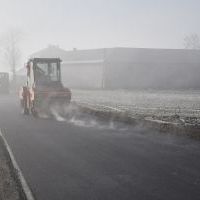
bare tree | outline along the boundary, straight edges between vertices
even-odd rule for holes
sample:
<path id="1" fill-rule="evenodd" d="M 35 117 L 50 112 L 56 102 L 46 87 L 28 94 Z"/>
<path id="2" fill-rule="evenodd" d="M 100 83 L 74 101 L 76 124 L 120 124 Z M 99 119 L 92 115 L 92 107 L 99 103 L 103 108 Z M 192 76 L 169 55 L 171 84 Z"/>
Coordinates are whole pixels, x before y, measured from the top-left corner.
<path id="1" fill-rule="evenodd" d="M 19 45 L 21 41 L 22 37 L 22 35 L 20 31 L 16 29 L 12 29 L 3 33 L 0 38 L 0 48 L 3 62 L 4 62 L 6 66 L 8 66 L 12 73 L 13 77 L 13 84 L 17 83 L 16 82 L 16 69 L 20 61 L 21 53 Z"/>
<path id="2" fill-rule="evenodd" d="M 187 49 L 200 49 L 200 39 L 198 35 L 196 34 L 192 34 L 187 36 L 184 38 L 184 47 Z"/>

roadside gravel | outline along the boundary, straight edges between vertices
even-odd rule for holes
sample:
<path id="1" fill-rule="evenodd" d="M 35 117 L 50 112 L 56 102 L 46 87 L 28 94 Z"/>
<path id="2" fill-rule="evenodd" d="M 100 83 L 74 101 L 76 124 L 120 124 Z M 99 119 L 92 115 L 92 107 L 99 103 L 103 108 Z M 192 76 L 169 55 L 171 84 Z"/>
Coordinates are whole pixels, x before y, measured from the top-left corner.
<path id="1" fill-rule="evenodd" d="M 14 171 L 13 173 L 10 166 L 10 162 L 6 154 L 7 154 L 4 147 L 2 142 L 0 138 L 0 200 L 21 200 L 19 190 L 19 188 L 15 180 L 14 175 Z"/>

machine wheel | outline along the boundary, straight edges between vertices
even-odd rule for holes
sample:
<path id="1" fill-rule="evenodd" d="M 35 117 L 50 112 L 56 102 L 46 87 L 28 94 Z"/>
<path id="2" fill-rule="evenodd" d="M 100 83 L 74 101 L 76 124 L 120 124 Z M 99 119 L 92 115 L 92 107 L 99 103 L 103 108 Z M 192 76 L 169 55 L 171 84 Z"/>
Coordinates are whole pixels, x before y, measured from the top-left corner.
<path id="1" fill-rule="evenodd" d="M 29 113 L 30 113 L 28 108 L 26 107 L 24 107 L 23 115 L 24 114 L 25 115 L 29 115 Z"/>
<path id="2" fill-rule="evenodd" d="M 22 93 L 22 97 L 24 98 L 21 99 L 21 103 L 22 111 L 24 115 L 29 115 L 30 111 L 29 113 L 29 109 L 27 105 L 29 99 L 28 98 L 28 91 L 26 86 L 23 86 Z"/>
<path id="3" fill-rule="evenodd" d="M 29 115 L 30 113 L 30 111 L 27 105 L 27 102 L 28 100 L 26 96 L 23 103 L 23 114 L 25 115 Z"/>
<path id="4" fill-rule="evenodd" d="M 31 110 L 32 115 L 37 118 L 38 117 L 38 113 L 33 107 Z"/>

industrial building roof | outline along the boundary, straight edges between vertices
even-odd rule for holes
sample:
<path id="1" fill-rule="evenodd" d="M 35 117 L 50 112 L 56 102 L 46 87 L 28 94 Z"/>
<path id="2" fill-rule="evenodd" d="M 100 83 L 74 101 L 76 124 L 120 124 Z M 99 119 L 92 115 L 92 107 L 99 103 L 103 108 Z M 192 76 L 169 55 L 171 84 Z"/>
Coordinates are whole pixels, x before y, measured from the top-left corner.
<path id="1" fill-rule="evenodd" d="M 85 50 L 78 50 L 76 49 L 69 51 L 64 50 L 56 46 L 49 46 L 49 47 L 35 53 L 30 56 L 33 57 L 60 57 L 64 63 L 68 64 L 77 63 L 93 63 L 105 61 L 108 62 L 120 62 L 143 63 L 200 63 L 200 50 L 178 49 L 162 49 L 128 48 L 123 48 L 119 47 L 113 48 L 91 49 Z"/>

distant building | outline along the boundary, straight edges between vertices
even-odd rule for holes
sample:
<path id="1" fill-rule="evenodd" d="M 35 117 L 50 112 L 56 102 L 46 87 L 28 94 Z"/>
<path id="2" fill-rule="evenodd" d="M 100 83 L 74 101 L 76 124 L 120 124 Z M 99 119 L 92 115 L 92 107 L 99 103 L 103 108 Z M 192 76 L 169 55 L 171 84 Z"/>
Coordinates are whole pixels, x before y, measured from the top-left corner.
<path id="1" fill-rule="evenodd" d="M 66 51 L 55 46 L 49 46 L 49 47 L 35 53 L 30 56 L 33 57 L 60 57 L 62 61 L 62 80 L 64 84 L 68 87 L 75 88 L 102 88 L 103 77 L 104 59 L 103 51 L 102 49 L 94 50 L 78 50 L 74 48 L 72 51 Z"/>
<path id="2" fill-rule="evenodd" d="M 62 78 L 65 85 L 72 88 L 103 88 L 110 89 L 114 88 L 139 89 L 145 89 L 149 88 L 156 89 L 186 89 L 190 88 L 195 89 L 200 89 L 200 50 L 170 49 L 154 49 L 132 48 L 108 48 L 102 49 L 80 50 L 75 49 L 71 51 L 66 51 L 56 46 L 50 46 L 31 55 L 31 57 L 60 57 L 62 60 Z"/>

